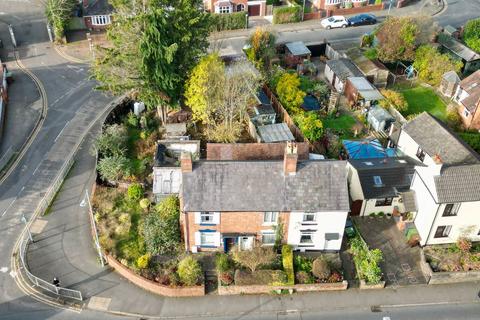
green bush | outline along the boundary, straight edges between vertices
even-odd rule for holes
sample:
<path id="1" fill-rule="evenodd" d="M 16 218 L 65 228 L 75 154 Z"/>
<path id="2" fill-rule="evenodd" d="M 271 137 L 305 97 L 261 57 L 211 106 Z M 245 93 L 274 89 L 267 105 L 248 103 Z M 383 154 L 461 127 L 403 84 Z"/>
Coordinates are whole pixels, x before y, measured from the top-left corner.
<path id="1" fill-rule="evenodd" d="M 282 248 L 282 258 L 283 268 L 287 276 L 287 284 L 289 285 L 293 285 L 295 281 L 295 278 L 293 264 L 293 250 L 291 246 L 289 245 L 283 245 Z"/>
<path id="2" fill-rule="evenodd" d="M 294 121 L 298 126 L 304 136 L 312 143 L 319 140 L 323 135 L 323 124 L 317 112 L 311 111 L 312 112 L 307 112 L 298 115 L 294 117 Z"/>
<path id="3" fill-rule="evenodd" d="M 284 285 L 287 280 L 287 276 L 284 271 L 280 270 L 258 270 L 252 273 L 247 271 L 236 269 L 234 277 L 235 285 Z"/>
<path id="4" fill-rule="evenodd" d="M 472 49 L 477 52 L 480 52 L 480 18 L 476 18 L 478 19 L 469 20 L 466 24 L 464 29 L 464 33 L 463 37 L 466 44 Z"/>
<path id="5" fill-rule="evenodd" d="M 299 22 L 301 18 L 301 13 L 302 7 L 297 5 L 293 5 L 295 6 L 286 7 L 274 8 L 273 13 L 273 23 L 275 24 L 279 24 L 292 23 Z"/>
<path id="6" fill-rule="evenodd" d="M 303 271 L 298 271 L 295 275 L 296 282 L 300 284 L 310 284 L 315 282 L 315 280 L 310 273 Z"/>
<path id="7" fill-rule="evenodd" d="M 380 249 L 376 249 L 370 250 L 364 241 L 357 235 L 357 236 L 350 241 L 350 249 L 353 256 L 353 260 L 357 270 L 359 278 L 365 280 L 369 284 L 376 284 L 380 282 L 382 277 L 382 273 L 379 264 L 379 262 L 383 260 L 383 255 Z"/>
<path id="8" fill-rule="evenodd" d="M 232 268 L 231 263 L 227 254 L 223 253 L 218 253 L 220 254 L 217 254 L 215 259 L 216 269 L 218 273 L 223 273 L 228 271 Z"/>
<path id="9" fill-rule="evenodd" d="M 246 16 L 246 12 L 238 12 L 227 14 L 211 14 L 211 30 L 214 31 L 233 30 L 238 29 L 242 29 L 246 28 L 247 19 Z"/>
<path id="10" fill-rule="evenodd" d="M 148 209 L 151 203 L 149 199 L 148 198 L 144 198 L 139 201 L 139 203 L 140 207 L 145 210 Z"/>
<path id="11" fill-rule="evenodd" d="M 459 133 L 460 137 L 472 148 L 477 152 L 480 153 L 480 133 L 474 132 L 463 132 Z"/>
<path id="12" fill-rule="evenodd" d="M 364 53 L 364 55 L 367 59 L 372 60 L 377 60 L 378 54 L 377 49 L 375 48 L 368 48 Z"/>
<path id="13" fill-rule="evenodd" d="M 125 119 L 127 125 L 134 128 L 138 127 L 139 123 L 139 119 L 138 118 L 133 112 L 129 112 L 127 116 L 126 121 Z"/>
<path id="14" fill-rule="evenodd" d="M 202 277 L 202 269 L 199 263 L 196 259 L 191 256 L 186 256 L 178 265 L 178 275 L 180 279 L 184 284 L 188 286 L 192 286 L 198 284 Z"/>
<path id="15" fill-rule="evenodd" d="M 113 124 L 105 127 L 101 135 L 97 137 L 94 144 L 99 154 L 104 157 L 116 156 L 125 155 L 127 148 L 128 133 L 124 125 Z"/>
<path id="16" fill-rule="evenodd" d="M 313 272 L 312 271 L 312 266 L 313 262 L 312 259 L 304 256 L 303 256 L 298 255 L 294 256 L 294 267 L 296 272 L 303 271 L 309 273 Z"/>
<path id="17" fill-rule="evenodd" d="M 142 186 L 141 185 L 136 183 L 137 184 L 133 184 L 128 187 L 127 195 L 130 200 L 137 201 L 141 199 L 143 195 L 144 191 Z"/>
<path id="18" fill-rule="evenodd" d="M 102 179 L 111 182 L 117 182 L 123 178 L 131 175 L 132 170 L 131 163 L 125 156 L 121 155 L 115 155 L 113 156 L 108 156 L 104 158 L 100 159 L 97 165 L 97 169 Z"/>

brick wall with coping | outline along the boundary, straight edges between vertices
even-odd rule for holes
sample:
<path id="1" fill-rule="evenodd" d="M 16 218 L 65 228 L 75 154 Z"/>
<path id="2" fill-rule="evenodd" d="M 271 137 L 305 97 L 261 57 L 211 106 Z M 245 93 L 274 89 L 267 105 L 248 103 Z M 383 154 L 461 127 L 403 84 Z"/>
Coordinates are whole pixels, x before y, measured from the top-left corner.
<path id="1" fill-rule="evenodd" d="M 218 290 L 218 295 L 227 295 L 250 294 L 261 294 L 270 293 L 276 290 L 287 290 L 292 289 L 296 292 L 334 291 L 341 290 L 346 290 L 348 286 L 348 283 L 345 279 L 343 282 L 333 283 L 304 284 L 298 284 L 291 286 L 279 286 L 257 285 L 252 285 L 236 286 L 238 285 L 223 286 L 219 285 Z"/>
<path id="2" fill-rule="evenodd" d="M 214 230 L 223 234 L 227 233 L 250 234 L 256 235 L 256 240 L 261 241 L 262 231 L 274 230 L 273 225 L 268 225 L 263 223 L 264 212 L 220 212 L 220 223 L 217 225 L 203 225 L 195 224 L 195 212 L 182 213 L 181 223 L 184 234 L 188 234 L 188 239 L 184 239 L 186 244 L 186 248 L 190 251 L 192 246 L 195 246 L 195 233 L 204 229 Z M 288 239 L 288 232 L 290 213 L 288 212 L 279 212 L 278 222 L 283 224 L 283 238 Z M 218 250 L 218 249 L 206 248 L 199 248 L 199 251 L 207 251 Z M 224 249 L 223 246 L 219 248 L 220 249 Z"/>
<path id="3" fill-rule="evenodd" d="M 384 9 L 384 4 L 380 4 L 378 5 L 372 5 L 357 7 L 347 8 L 328 10 L 326 16 L 329 17 L 335 15 L 347 15 L 363 13 L 368 13 L 374 11 L 379 11 Z"/>
<path id="4" fill-rule="evenodd" d="M 283 160 L 286 146 L 286 143 L 237 143 L 233 144 L 217 143 L 207 143 L 207 160 Z M 297 142 L 297 152 L 299 160 L 308 160 L 309 156 L 309 144 L 304 142 Z"/>
<path id="5" fill-rule="evenodd" d="M 111 256 L 106 254 L 107 261 L 109 265 L 113 268 L 121 275 L 131 282 L 140 287 L 146 290 L 159 295 L 171 297 L 182 297 L 201 296 L 205 296 L 205 287 L 204 285 L 188 287 L 179 287 L 171 288 L 173 287 L 164 286 L 160 284 L 144 278 L 136 274 L 132 271 L 123 265 Z"/>

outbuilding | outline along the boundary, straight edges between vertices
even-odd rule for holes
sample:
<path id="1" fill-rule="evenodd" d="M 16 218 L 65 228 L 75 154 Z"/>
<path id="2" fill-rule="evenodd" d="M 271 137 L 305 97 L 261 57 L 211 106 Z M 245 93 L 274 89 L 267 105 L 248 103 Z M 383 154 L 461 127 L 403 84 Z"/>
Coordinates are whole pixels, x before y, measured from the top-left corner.
<path id="1" fill-rule="evenodd" d="M 343 93 L 347 79 L 350 77 L 359 77 L 363 75 L 362 73 L 355 65 L 350 59 L 340 58 L 341 59 L 328 60 L 326 63 L 324 74 L 328 81 L 338 92 Z"/>

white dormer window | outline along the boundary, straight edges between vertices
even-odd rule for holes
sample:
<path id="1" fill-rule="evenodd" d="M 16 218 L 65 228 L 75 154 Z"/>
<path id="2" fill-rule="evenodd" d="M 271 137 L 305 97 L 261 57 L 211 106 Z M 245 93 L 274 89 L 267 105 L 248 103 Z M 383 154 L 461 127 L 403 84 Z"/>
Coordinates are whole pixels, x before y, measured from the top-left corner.
<path id="1" fill-rule="evenodd" d="M 380 176 L 373 176 L 374 184 L 376 187 L 380 187 L 384 185 L 383 184 L 382 180 Z"/>

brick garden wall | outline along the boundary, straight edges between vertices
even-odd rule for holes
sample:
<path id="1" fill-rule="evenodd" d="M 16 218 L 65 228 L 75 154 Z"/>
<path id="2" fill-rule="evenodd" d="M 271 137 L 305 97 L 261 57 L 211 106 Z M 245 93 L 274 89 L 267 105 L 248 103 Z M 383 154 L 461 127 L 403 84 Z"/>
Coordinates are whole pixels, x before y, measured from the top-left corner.
<path id="1" fill-rule="evenodd" d="M 326 16 L 329 17 L 335 15 L 349 15 L 353 14 L 366 13 L 374 11 L 379 11 L 384 9 L 384 4 L 379 4 L 381 5 L 373 5 L 357 7 L 348 8 L 348 9 L 344 8 L 340 9 L 328 10 Z"/>
<path id="2" fill-rule="evenodd" d="M 217 143 L 207 143 L 207 160 L 283 160 L 285 151 L 286 143 L 237 143 L 233 144 Z M 301 142 L 297 144 L 297 151 L 299 160 L 308 160 L 309 152 L 309 147 L 308 143 Z"/>
<path id="3" fill-rule="evenodd" d="M 164 296 L 173 297 L 182 297 L 201 296 L 205 296 L 205 289 L 204 285 L 191 287 L 178 287 L 174 288 L 166 286 L 161 285 L 157 283 L 144 278 L 136 274 L 123 265 L 115 259 L 109 255 L 106 255 L 107 261 L 109 265 L 113 268 L 121 275 L 131 282 L 140 287 L 151 292 Z"/>
<path id="4" fill-rule="evenodd" d="M 239 286 L 235 285 L 225 286 L 218 286 L 218 295 L 227 295 L 250 294 L 261 294 L 270 293 L 275 290 L 285 290 L 292 289 L 296 292 L 334 291 L 339 290 L 346 290 L 348 286 L 348 282 L 346 281 L 336 283 L 330 283 L 308 284 L 297 284 L 293 286 L 279 286 L 257 285 L 251 285 Z"/>

